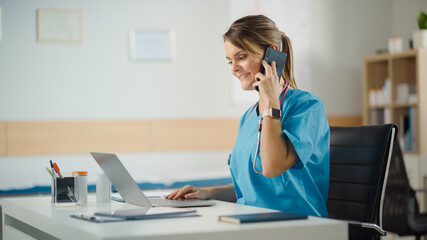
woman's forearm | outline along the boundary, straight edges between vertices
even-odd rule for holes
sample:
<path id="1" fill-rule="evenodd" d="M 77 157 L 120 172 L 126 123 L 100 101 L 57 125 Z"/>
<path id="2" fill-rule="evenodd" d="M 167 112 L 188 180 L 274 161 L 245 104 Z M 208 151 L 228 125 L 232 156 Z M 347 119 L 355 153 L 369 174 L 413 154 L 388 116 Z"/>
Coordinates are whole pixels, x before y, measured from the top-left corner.
<path id="1" fill-rule="evenodd" d="M 236 197 L 234 189 L 233 184 L 228 184 L 230 185 L 220 186 L 210 187 L 206 188 L 209 193 L 210 198 L 213 199 L 230 202 L 236 202 Z"/>

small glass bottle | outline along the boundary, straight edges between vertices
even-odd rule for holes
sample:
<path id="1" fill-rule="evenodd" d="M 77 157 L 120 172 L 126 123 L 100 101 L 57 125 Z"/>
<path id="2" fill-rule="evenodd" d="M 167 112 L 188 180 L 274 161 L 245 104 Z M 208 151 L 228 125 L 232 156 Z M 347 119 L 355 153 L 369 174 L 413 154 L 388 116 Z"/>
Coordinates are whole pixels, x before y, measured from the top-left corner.
<path id="1" fill-rule="evenodd" d="M 88 193 L 88 187 L 87 180 L 88 172 L 86 171 L 73 171 L 72 174 L 75 178 L 76 177 L 78 189 L 76 190 L 77 194 L 76 198 L 77 198 L 79 203 L 87 203 Z"/>

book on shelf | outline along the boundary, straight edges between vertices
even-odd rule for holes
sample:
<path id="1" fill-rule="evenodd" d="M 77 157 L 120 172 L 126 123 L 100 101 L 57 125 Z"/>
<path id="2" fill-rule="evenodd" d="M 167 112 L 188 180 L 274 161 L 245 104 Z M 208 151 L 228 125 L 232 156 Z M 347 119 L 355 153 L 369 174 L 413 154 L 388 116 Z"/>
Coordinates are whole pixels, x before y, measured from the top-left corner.
<path id="1" fill-rule="evenodd" d="M 383 124 L 384 122 L 384 118 L 383 109 L 373 109 L 371 110 L 370 111 L 370 124 L 375 125 L 379 124 Z"/>
<path id="2" fill-rule="evenodd" d="M 407 113 L 401 113 L 399 116 L 399 137 L 400 145 L 404 151 L 408 151 L 409 150 L 408 135 L 408 130 L 409 126 L 408 122 L 409 118 Z"/>
<path id="3" fill-rule="evenodd" d="M 390 107 L 386 107 L 385 109 L 384 107 L 384 113 L 383 111 L 384 119 L 384 124 L 392 123 L 391 116 L 391 111 Z"/>
<path id="4" fill-rule="evenodd" d="M 378 109 L 374 109 L 370 110 L 370 124 L 374 125 L 381 124 L 390 123 L 392 122 L 391 115 L 391 109 L 388 107 L 384 107 L 386 108 Z"/>
<path id="5" fill-rule="evenodd" d="M 391 92 L 391 80 L 388 78 L 386 78 L 382 86 L 382 88 L 373 88 L 369 90 L 369 104 L 371 107 L 382 106 L 391 104 L 392 95 Z"/>
<path id="6" fill-rule="evenodd" d="M 400 127 L 399 132 L 400 132 L 399 137 L 400 144 L 405 151 L 410 151 L 414 152 L 418 151 L 418 121 L 417 114 L 418 112 L 416 107 L 409 107 L 407 113 L 404 113 L 400 114 L 399 119 L 399 123 Z"/>
<path id="7" fill-rule="evenodd" d="M 418 115 L 417 117 L 418 112 L 416 107 L 410 107 L 409 110 L 409 117 L 411 133 L 411 146 L 412 146 L 411 150 L 415 152 L 418 151 Z"/>

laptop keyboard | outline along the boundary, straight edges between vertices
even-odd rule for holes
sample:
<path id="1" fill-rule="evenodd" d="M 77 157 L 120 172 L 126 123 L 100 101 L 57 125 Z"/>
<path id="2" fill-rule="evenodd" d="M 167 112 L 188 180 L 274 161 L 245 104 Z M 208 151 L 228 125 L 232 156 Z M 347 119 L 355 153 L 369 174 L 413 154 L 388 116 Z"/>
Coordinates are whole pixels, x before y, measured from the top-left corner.
<path id="1" fill-rule="evenodd" d="M 155 206 L 163 206 L 161 207 L 167 206 L 184 207 L 189 205 L 190 203 L 190 201 L 182 200 L 173 200 L 161 198 L 157 198 L 153 199 L 149 199 L 150 202 Z"/>

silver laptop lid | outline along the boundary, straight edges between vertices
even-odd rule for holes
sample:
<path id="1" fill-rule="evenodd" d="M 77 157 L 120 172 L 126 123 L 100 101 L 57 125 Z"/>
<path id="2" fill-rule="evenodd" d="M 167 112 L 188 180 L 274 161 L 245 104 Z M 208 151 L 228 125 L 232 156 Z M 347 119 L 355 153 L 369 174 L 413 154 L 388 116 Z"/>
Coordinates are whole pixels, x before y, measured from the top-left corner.
<path id="1" fill-rule="evenodd" d="M 144 207 L 152 207 L 151 203 L 145 196 L 142 191 L 118 158 L 115 154 L 105 153 L 101 153 L 91 152 L 91 154 L 101 168 L 125 201 L 128 203 Z"/>

